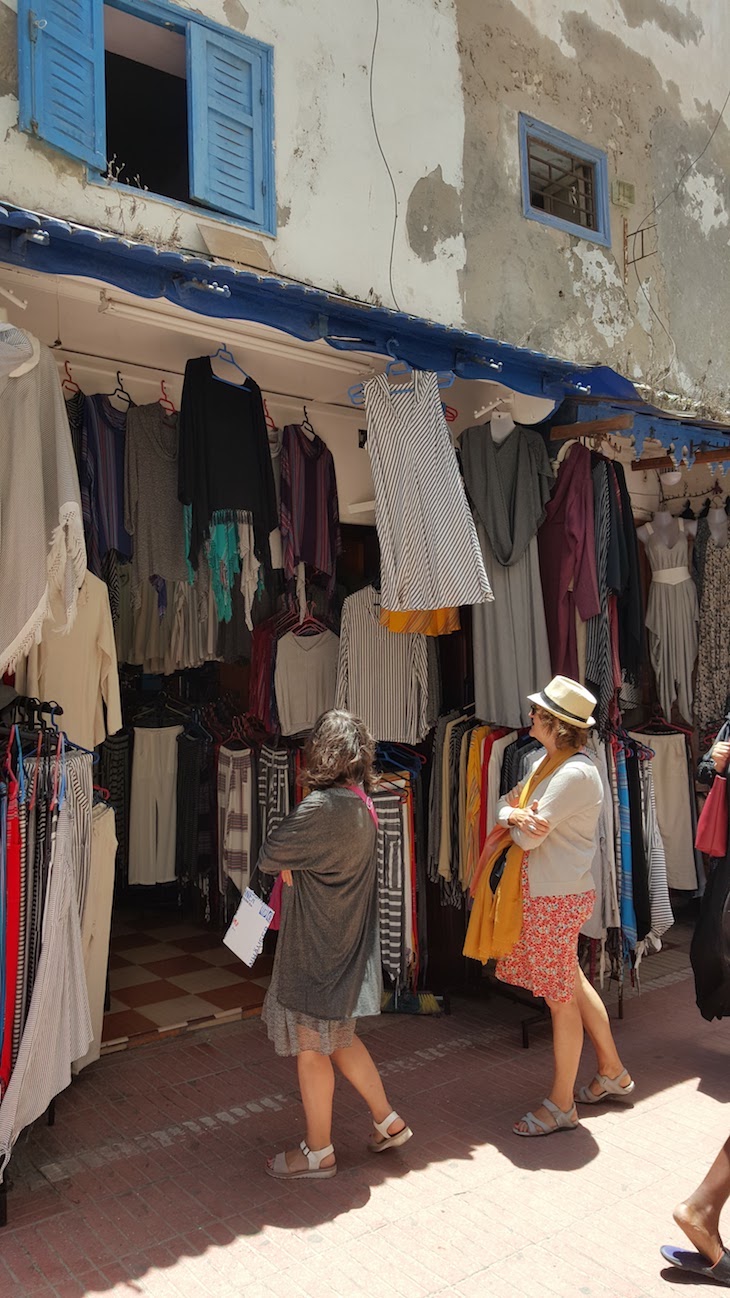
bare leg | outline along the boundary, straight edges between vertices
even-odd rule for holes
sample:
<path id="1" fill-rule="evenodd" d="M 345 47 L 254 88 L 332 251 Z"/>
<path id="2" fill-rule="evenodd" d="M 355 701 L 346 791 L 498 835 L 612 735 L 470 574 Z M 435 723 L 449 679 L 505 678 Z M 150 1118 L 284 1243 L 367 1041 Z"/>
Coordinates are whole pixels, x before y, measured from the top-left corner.
<path id="1" fill-rule="evenodd" d="M 574 1089 L 584 1039 L 582 1018 L 575 995 L 570 1002 L 547 1001 L 552 1017 L 554 1056 L 554 1079 L 548 1098 L 564 1112 L 571 1112 L 574 1107 Z M 555 1125 L 554 1116 L 541 1106 L 534 1111 L 537 1118 L 548 1125 Z M 516 1129 L 527 1132 L 527 1124 L 523 1121 L 516 1124 Z"/>
<path id="2" fill-rule="evenodd" d="M 714 1266 L 723 1254 L 723 1246 L 719 1229 L 720 1213 L 730 1197 L 730 1137 L 726 1142 L 702 1183 L 686 1201 L 678 1205 L 673 1214 L 675 1220 L 697 1250 Z"/>
<path id="3" fill-rule="evenodd" d="M 358 1092 L 365 1101 L 375 1121 L 382 1122 L 392 1112 L 392 1107 L 387 1098 L 380 1074 L 369 1052 L 361 1040 L 356 1035 L 350 1047 L 333 1051 L 332 1059 L 337 1068 Z M 406 1125 L 400 1118 L 389 1126 L 388 1131 L 392 1136 L 402 1130 Z M 383 1138 L 376 1132 L 375 1140 L 379 1141 Z"/>
<path id="4" fill-rule="evenodd" d="M 615 1080 L 623 1073 L 624 1069 L 611 1030 L 608 1014 L 602 999 L 577 964 L 576 969 L 576 989 L 575 996 L 584 1026 L 596 1052 L 598 1073 Z M 591 1091 L 597 1095 L 602 1091 L 595 1078 L 590 1087 Z M 628 1074 L 621 1085 L 628 1086 L 632 1080 Z"/>
<path id="5" fill-rule="evenodd" d="M 311 1150 L 319 1150 L 327 1147 L 331 1142 L 332 1115 L 334 1088 L 334 1073 L 330 1057 L 313 1051 L 305 1050 L 296 1055 L 299 1085 L 306 1118 L 306 1142 Z M 301 1149 L 286 1152 L 286 1161 L 290 1170 L 298 1171 L 306 1169 L 307 1163 Z M 319 1164 L 323 1169 L 335 1164 L 335 1155 L 329 1155 Z"/>

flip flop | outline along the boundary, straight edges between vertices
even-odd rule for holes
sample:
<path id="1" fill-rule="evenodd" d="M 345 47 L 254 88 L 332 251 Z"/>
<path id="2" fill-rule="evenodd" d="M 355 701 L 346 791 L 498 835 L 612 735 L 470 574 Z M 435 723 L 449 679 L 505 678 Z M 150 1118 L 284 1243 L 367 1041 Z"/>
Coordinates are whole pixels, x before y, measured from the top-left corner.
<path id="1" fill-rule="evenodd" d="M 700 1253 L 685 1250 L 671 1246 L 662 1246 L 661 1251 L 662 1258 L 673 1266 L 679 1269 L 703 1276 L 726 1288 L 730 1288 L 730 1251 L 725 1249 L 722 1256 L 714 1266 L 710 1264 L 709 1260 Z"/>

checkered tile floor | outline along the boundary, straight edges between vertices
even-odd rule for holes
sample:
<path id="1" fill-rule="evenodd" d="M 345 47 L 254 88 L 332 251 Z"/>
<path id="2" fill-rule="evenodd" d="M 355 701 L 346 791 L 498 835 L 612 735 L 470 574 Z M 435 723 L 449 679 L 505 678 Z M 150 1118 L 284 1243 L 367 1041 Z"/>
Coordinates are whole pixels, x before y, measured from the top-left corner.
<path id="1" fill-rule="evenodd" d="M 167 920 L 156 915 L 153 919 L 133 917 L 115 921 L 110 954 L 110 1007 L 104 1018 L 103 1053 L 218 1022 L 228 1022 L 259 1013 L 270 979 L 272 958 L 262 955 L 250 970 L 225 947 L 217 931 L 199 925 L 180 923 L 176 915 Z"/>

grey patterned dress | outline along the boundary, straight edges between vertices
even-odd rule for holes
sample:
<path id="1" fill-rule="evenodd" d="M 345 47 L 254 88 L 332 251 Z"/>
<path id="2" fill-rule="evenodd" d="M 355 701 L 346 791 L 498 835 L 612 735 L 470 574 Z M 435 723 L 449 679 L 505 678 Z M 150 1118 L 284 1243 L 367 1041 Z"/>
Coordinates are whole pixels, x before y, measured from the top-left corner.
<path id="1" fill-rule="evenodd" d="M 675 699 L 682 717 L 690 723 L 693 718 L 693 698 L 692 677 L 698 650 L 698 605 L 696 588 L 689 571 L 688 541 L 683 519 L 677 519 L 677 537 L 671 547 L 663 542 L 650 523 L 646 524 L 647 539 L 645 548 L 652 572 L 652 581 L 649 592 L 646 621 L 649 637 L 650 656 L 656 679 L 657 694 L 664 716 L 669 721 Z"/>
<path id="2" fill-rule="evenodd" d="M 720 546 L 709 536 L 706 543 L 700 612 L 699 657 L 696 687 L 697 699 L 697 721 L 701 728 L 721 720 L 727 711 L 727 701 L 730 690 L 730 541 Z"/>

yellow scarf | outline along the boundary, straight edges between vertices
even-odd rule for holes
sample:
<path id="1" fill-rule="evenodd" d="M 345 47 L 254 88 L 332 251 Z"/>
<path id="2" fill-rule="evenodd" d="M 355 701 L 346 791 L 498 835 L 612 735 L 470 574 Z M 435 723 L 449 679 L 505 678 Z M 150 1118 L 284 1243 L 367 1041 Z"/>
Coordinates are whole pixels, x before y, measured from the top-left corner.
<path id="1" fill-rule="evenodd" d="M 518 844 L 513 843 L 508 829 L 490 834 L 480 859 L 472 889 L 474 901 L 462 954 L 486 964 L 488 960 L 506 956 L 512 951 L 521 934 L 522 916 L 521 868 L 524 851 Z M 538 765 L 525 782 L 516 805 L 522 810 L 531 802 L 532 789 L 549 777 L 574 753 L 562 750 Z M 508 851 L 502 876 L 494 894 L 490 885 L 491 871 L 506 847 Z"/>

